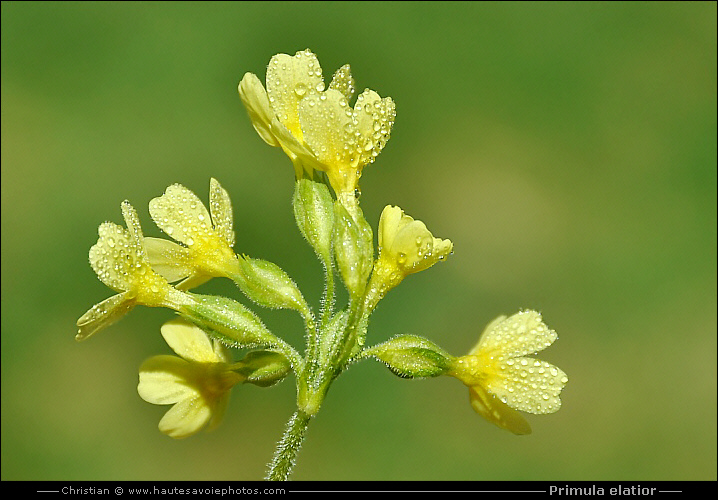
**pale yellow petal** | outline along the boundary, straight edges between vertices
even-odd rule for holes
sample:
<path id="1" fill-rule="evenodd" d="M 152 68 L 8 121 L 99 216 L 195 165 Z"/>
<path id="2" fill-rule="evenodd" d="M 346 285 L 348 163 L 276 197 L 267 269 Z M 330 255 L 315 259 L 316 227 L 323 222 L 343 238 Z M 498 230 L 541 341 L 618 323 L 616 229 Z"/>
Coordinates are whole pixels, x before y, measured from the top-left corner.
<path id="1" fill-rule="evenodd" d="M 132 287 L 132 276 L 138 265 L 142 263 L 142 259 L 138 252 L 137 246 L 127 230 L 116 224 L 109 222 L 105 222 L 98 227 L 99 238 L 97 243 L 89 250 L 89 262 L 99 279 L 107 286 L 117 291 L 126 291 Z"/>
<path id="2" fill-rule="evenodd" d="M 143 243 L 143 236 L 139 219 L 136 211 L 129 202 L 126 200 L 122 202 L 121 207 L 122 213 L 126 223 L 127 231 L 135 245 L 137 254 L 144 260 L 145 258 Z"/>
<path id="3" fill-rule="evenodd" d="M 492 329 L 508 317 L 505 315 L 501 315 L 496 318 L 489 323 L 485 328 L 481 335 L 480 335 L 479 339 L 469 353 L 469 355 L 476 355 L 481 344 L 483 337 L 489 333 Z"/>
<path id="4" fill-rule="evenodd" d="M 235 242 L 235 234 L 233 230 L 233 212 L 230 198 L 227 192 L 216 179 L 211 178 L 210 184 L 209 207 L 212 221 L 215 232 L 226 241 L 229 247 L 233 247 Z"/>
<path id="5" fill-rule="evenodd" d="M 186 291 L 197 287 L 203 284 L 212 279 L 212 276 L 198 272 L 190 275 L 185 279 L 175 285 L 175 289 L 182 291 Z"/>
<path id="6" fill-rule="evenodd" d="M 168 187 L 163 195 L 150 201 L 149 208 L 152 218 L 158 226 L 167 234 L 176 240 L 191 248 L 197 239 L 213 232 L 210 215 L 205 207 L 196 195 L 190 190 L 178 183 Z"/>
<path id="7" fill-rule="evenodd" d="M 326 170 L 327 167 L 319 162 L 312 151 L 310 150 L 302 143 L 280 122 L 278 118 L 274 118 L 272 125 L 272 129 L 276 136 L 283 150 L 290 158 L 294 162 L 298 162 L 302 165 L 302 169 L 308 173 L 309 179 L 313 170 Z M 302 178 L 302 171 L 297 171 L 297 178 Z"/>
<path id="8" fill-rule="evenodd" d="M 227 363 L 231 363 L 232 358 L 230 353 L 227 347 L 223 344 L 217 340 L 213 340 L 213 349 L 215 358 L 220 362 Z"/>
<path id="9" fill-rule="evenodd" d="M 543 323 L 540 313 L 528 310 L 517 313 L 497 324 L 482 336 L 477 347 L 477 352 L 484 356 L 492 357 L 502 360 L 523 356 L 544 350 L 557 339 L 557 334 Z"/>
<path id="10" fill-rule="evenodd" d="M 451 241 L 434 238 L 423 222 L 416 220 L 405 214 L 400 208 L 388 206 L 383 210 L 379 225 L 379 243 L 382 254 L 395 260 L 397 267 L 405 274 L 418 272 L 425 269 L 442 260 L 453 251 L 453 245 Z"/>
<path id="11" fill-rule="evenodd" d="M 230 399 L 231 391 L 228 391 L 218 398 L 214 405 L 212 412 L 212 414 L 207 430 L 210 431 L 214 430 L 222 421 L 226 412 L 228 405 Z"/>
<path id="12" fill-rule="evenodd" d="M 214 363 L 225 361 L 218 357 L 211 341 L 203 330 L 193 324 L 179 318 L 165 323 L 161 328 L 161 332 L 163 337 L 168 344 L 178 355 L 187 360 L 199 363 Z"/>
<path id="13" fill-rule="evenodd" d="M 85 340 L 97 332 L 111 325 L 120 319 L 134 307 L 134 303 L 129 292 L 124 292 L 113 296 L 95 305 L 77 320 L 78 332 L 75 337 L 77 341 Z"/>
<path id="14" fill-rule="evenodd" d="M 195 370 L 191 363 L 176 356 L 168 355 L 159 355 L 148 359 L 140 366 L 139 375 L 138 393 L 142 399 L 150 403 L 160 405 L 173 404 L 186 399 L 198 397 L 200 392 L 191 384 L 196 375 Z"/>
<path id="15" fill-rule="evenodd" d="M 309 146 L 319 162 L 326 166 L 324 170 L 329 169 L 347 171 L 356 165 L 358 159 L 357 144 L 355 136 L 356 126 L 352 111 L 342 93 L 337 90 L 330 89 L 320 95 L 308 96 L 299 103 L 299 114 L 305 142 Z"/>
<path id="16" fill-rule="evenodd" d="M 174 282 L 192 275 L 193 270 L 188 249 L 174 242 L 163 239 L 151 237 L 145 237 L 144 242 L 145 250 L 152 269 L 170 282 Z"/>
<path id="17" fill-rule="evenodd" d="M 525 435 L 531 433 L 531 428 L 527 421 L 516 411 L 510 408 L 493 395 L 488 393 L 480 386 L 470 387 L 470 400 L 472 408 L 478 413 L 491 422 L 518 435 Z"/>
<path id="18" fill-rule="evenodd" d="M 240 97 L 247 110 L 253 126 L 262 139 L 271 146 L 279 146 L 279 142 L 271 130 L 271 123 L 274 116 L 274 112 L 270 105 L 266 90 L 256 75 L 247 72 L 242 79 L 238 88 Z"/>
<path id="19" fill-rule="evenodd" d="M 423 255 L 431 248 L 433 238 L 423 222 L 416 220 L 412 220 L 407 223 L 407 215 L 402 220 L 392 242 L 390 249 L 392 253 L 396 255 L 400 254 L 404 255 L 403 264 L 409 268 L 416 263 L 420 263 L 423 259 Z"/>
<path id="20" fill-rule="evenodd" d="M 433 238 L 433 247 L 431 251 L 431 256 L 435 259 L 442 260 L 453 253 L 453 243 L 450 239 Z"/>
<path id="21" fill-rule="evenodd" d="M 363 166 L 374 161 L 388 141 L 395 118 L 395 106 L 393 100 L 387 97 L 383 99 L 374 91 L 367 89 L 358 96 L 354 107 L 357 124 L 356 130 L 358 134 L 358 149 L 360 154 L 359 165 Z"/>
<path id="22" fill-rule="evenodd" d="M 556 412 L 561 407 L 560 393 L 568 381 L 566 374 L 557 367 L 547 362 L 527 357 L 521 357 L 498 362 L 494 366 L 485 382 L 486 388 L 513 409 L 535 414 L 544 414 Z"/>
<path id="23" fill-rule="evenodd" d="M 298 52 L 293 56 L 282 54 L 275 55 L 270 61 L 267 69 L 266 80 L 267 92 L 272 109 L 278 118 L 297 139 L 302 140 L 302 132 L 297 111 L 298 103 L 307 96 L 324 90 L 324 86 L 321 69 L 317 57 L 309 49 Z"/>
<path id="24" fill-rule="evenodd" d="M 351 69 L 349 64 L 345 64 L 336 71 L 328 88 L 331 89 L 340 91 L 347 101 L 351 100 L 355 92 L 354 79 L 351 73 Z"/>
<path id="25" fill-rule="evenodd" d="M 212 412 L 201 397 L 184 399 L 176 404 L 163 416 L 158 425 L 160 431 L 169 436 L 178 439 L 185 438 L 197 433 L 208 423 L 212 416 Z"/>
<path id="26" fill-rule="evenodd" d="M 405 218 L 403 211 L 398 207 L 388 205 L 384 208 L 380 217 L 378 235 L 378 244 L 380 249 L 384 248 L 389 249 L 391 248 L 396 235 L 401 226 L 413 220 L 409 217 Z"/>

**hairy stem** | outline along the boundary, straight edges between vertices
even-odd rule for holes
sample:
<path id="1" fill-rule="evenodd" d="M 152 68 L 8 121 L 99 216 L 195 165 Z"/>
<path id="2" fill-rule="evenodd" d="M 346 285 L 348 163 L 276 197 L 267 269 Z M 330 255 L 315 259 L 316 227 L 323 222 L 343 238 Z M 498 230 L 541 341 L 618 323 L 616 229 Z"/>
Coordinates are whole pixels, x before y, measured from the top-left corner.
<path id="1" fill-rule="evenodd" d="M 334 271 L 331 263 L 331 259 L 327 259 L 324 263 L 325 271 L 325 294 L 323 302 L 323 307 L 321 315 L 321 329 L 324 329 L 333 312 L 335 295 L 334 290 Z"/>
<path id="2" fill-rule="evenodd" d="M 303 441 L 310 418 L 310 417 L 300 410 L 297 410 L 290 419 L 284 434 L 278 444 L 278 447 L 269 466 L 269 470 L 265 480 L 280 481 L 286 481 L 291 473 L 295 463 L 297 454 Z"/>

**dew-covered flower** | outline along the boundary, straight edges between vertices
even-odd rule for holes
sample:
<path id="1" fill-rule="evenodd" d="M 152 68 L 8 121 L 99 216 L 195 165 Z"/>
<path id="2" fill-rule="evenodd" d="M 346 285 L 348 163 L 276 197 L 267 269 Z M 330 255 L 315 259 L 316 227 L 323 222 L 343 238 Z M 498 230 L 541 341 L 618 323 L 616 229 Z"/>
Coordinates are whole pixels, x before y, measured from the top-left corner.
<path id="1" fill-rule="evenodd" d="M 546 414 L 556 412 L 561 406 L 560 393 L 568 381 L 566 373 L 550 363 L 526 356 L 547 349 L 557 338 L 557 333 L 546 326 L 538 312 L 526 310 L 509 317 L 503 316 L 497 318 L 488 325 L 476 345 L 467 356 L 456 358 L 448 374 L 460 380 L 469 387 L 471 404 L 475 411 L 493 423 L 516 434 L 529 434 L 531 429 L 528 423 L 517 410 L 534 414 Z"/>
<path id="2" fill-rule="evenodd" d="M 308 49 L 294 55 L 278 54 L 272 58 L 267 69 L 266 91 L 255 74 L 246 73 L 239 85 L 240 96 L 258 133 L 269 145 L 281 147 L 294 163 L 297 179 L 306 173 L 311 177 L 314 169 L 324 171 L 338 197 L 349 205 L 353 204 L 358 179 L 364 166 L 373 161 L 386 144 L 395 118 L 395 106 L 391 97 L 382 98 L 374 91 L 367 89 L 359 95 L 353 108 L 348 103 L 354 95 L 354 82 L 349 65 L 344 65 L 335 73 L 326 91 L 318 58 Z"/>
<path id="3" fill-rule="evenodd" d="M 98 231 L 99 237 L 98 242 L 89 250 L 89 261 L 98 278 L 106 285 L 119 293 L 95 305 L 77 320 L 79 329 L 75 339 L 83 340 L 118 320 L 137 305 L 175 307 L 182 299 L 162 276 L 153 271 L 145 251 L 141 228 L 136 212 L 129 202 L 124 201 L 121 206 L 127 228 L 108 222 L 101 224 Z"/>
<path id="4" fill-rule="evenodd" d="M 452 253 L 454 244 L 448 239 L 435 238 L 426 227 L 424 223 L 405 214 L 401 208 L 387 205 L 381 214 L 378 231 L 379 256 L 374 266 L 374 271 L 370 282 L 370 286 L 380 298 L 390 289 L 399 284 L 407 275 L 421 271 L 428 268 Z"/>
<path id="5" fill-rule="evenodd" d="M 181 319 L 176 319 L 165 324 L 161 329 L 161 333 L 168 344 L 179 356 L 161 355 L 147 359 L 140 368 L 138 390 L 139 395 L 147 402 L 159 405 L 173 405 L 159 422 L 159 430 L 172 438 L 183 438 L 195 434 L 208 424 L 210 429 L 219 424 L 226 409 L 232 387 L 236 384 L 244 381 L 245 377 L 231 370 L 229 354 L 221 343 L 209 339 L 203 330 Z"/>
<path id="6" fill-rule="evenodd" d="M 150 213 L 157 226 L 181 244 L 162 239 L 149 237 L 145 238 L 145 244 L 150 262 L 155 270 L 171 282 L 183 279 L 176 288 L 184 290 L 198 286 L 214 277 L 226 276 L 237 271 L 238 267 L 237 257 L 232 249 L 235 240 L 231 202 L 227 193 L 213 177 L 210 183 L 209 212 L 194 193 L 180 184 L 175 184 L 168 187 L 163 195 L 150 201 L 149 206 Z"/>

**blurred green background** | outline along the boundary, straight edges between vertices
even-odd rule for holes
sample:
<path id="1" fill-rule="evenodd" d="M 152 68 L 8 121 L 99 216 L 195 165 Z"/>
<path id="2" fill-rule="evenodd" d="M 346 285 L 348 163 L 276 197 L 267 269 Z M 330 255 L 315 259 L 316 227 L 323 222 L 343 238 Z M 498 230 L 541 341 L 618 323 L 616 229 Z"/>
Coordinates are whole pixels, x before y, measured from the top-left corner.
<path id="1" fill-rule="evenodd" d="M 293 378 L 269 390 L 245 385 L 234 391 L 226 421 L 216 431 L 175 442 L 155 429 L 166 408 L 147 404 L 136 394 L 137 368 L 147 356 L 170 352 L 158 332 L 171 311 L 141 308 L 85 343 L 74 342 L 75 320 L 95 303 L 114 293 L 97 280 L 86 259 L 101 221 L 122 222 L 119 202 L 128 198 L 139 210 L 146 235 L 161 236 L 147 214 L 147 202 L 178 181 L 206 200 L 211 175 L 220 180 L 234 201 L 237 251 L 276 262 L 291 275 L 316 307 L 323 286 L 320 266 L 295 228 L 290 204 L 294 175 L 288 158 L 256 136 L 235 89 L 245 71 L 263 75 L 271 55 L 311 48 L 319 57 L 326 81 L 341 64 L 351 63 L 358 90 L 369 87 L 397 102 L 397 122 L 387 147 L 362 177 L 362 208 L 374 228 L 385 204 L 397 204 L 455 245 L 455 255 L 425 272 L 409 277 L 382 302 L 371 323 L 369 344 L 399 333 L 423 334 L 456 356 L 468 352 L 489 320 L 525 308 L 539 309 L 561 339 L 540 356 L 564 369 L 570 377 L 558 414 L 528 417 L 535 433 L 519 438 L 482 420 L 468 405 L 468 390 L 455 379 L 401 380 L 374 361 L 355 365 L 335 383 L 310 429 L 293 478 L 299 480 L 716 480 L 716 3 L 565 3 L 82 3 L 2 2 L 2 480 L 260 479 L 294 406 Z M 301 348 L 301 321 L 289 311 L 258 311 L 268 325 Z M 231 284 L 216 279 L 199 290 L 242 298 Z"/>

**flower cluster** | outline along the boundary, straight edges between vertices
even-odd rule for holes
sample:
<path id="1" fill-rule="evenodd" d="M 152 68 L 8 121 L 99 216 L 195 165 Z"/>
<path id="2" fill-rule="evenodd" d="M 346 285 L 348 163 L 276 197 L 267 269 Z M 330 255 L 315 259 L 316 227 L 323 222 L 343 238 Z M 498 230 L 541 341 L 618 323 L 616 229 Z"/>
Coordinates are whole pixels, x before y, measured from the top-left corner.
<path id="1" fill-rule="evenodd" d="M 353 205 L 358 180 L 364 167 L 373 161 L 385 146 L 395 119 L 395 106 L 391 97 L 381 98 L 375 91 L 366 89 L 357 98 L 353 108 L 349 103 L 354 94 L 354 82 L 349 65 L 345 65 L 335 72 L 329 86 L 326 90 L 317 56 L 307 49 L 293 55 L 279 54 L 272 57 L 266 72 L 266 90 L 256 75 L 247 72 L 239 84 L 239 94 L 259 135 L 270 145 L 281 147 L 294 163 L 297 178 L 312 176 L 314 170 L 325 172 L 338 198 L 349 206 Z"/>
<path id="2" fill-rule="evenodd" d="M 555 366 L 528 356 L 549 347 L 557 337 L 537 312 L 528 310 L 492 321 L 468 356 L 453 357 L 427 338 L 407 333 L 373 346 L 367 346 L 369 319 L 380 301 L 409 275 L 423 271 L 453 254 L 453 241 L 435 237 L 425 224 L 392 205 L 386 206 L 379 217 L 375 247 L 373 230 L 358 204 L 358 182 L 366 166 L 373 162 L 386 145 L 395 119 L 395 102 L 367 88 L 354 99 L 354 81 L 348 64 L 339 68 L 326 88 L 318 58 L 306 49 L 293 55 L 276 54 L 268 64 L 265 87 L 256 75 L 246 72 L 239 85 L 239 95 L 259 136 L 269 145 L 281 148 L 293 163 L 296 181 L 292 203 L 297 226 L 325 269 L 325 285 L 319 315 L 311 308 L 295 282 L 275 263 L 236 253 L 232 206 L 228 193 L 213 177 L 210 182 L 208 209 L 190 189 L 178 184 L 170 185 L 162 195 L 149 201 L 149 213 L 156 226 L 172 239 L 144 237 L 135 211 L 126 200 L 121 204 L 126 228 L 107 221 L 99 226 L 99 240 L 89 251 L 90 264 L 100 280 L 118 293 L 94 306 L 77 321 L 79 341 L 112 324 L 138 305 L 170 308 L 181 316 L 159 329 L 175 355 L 151 356 L 140 368 L 138 393 L 146 402 L 172 406 L 160 420 L 159 431 L 179 439 L 216 426 L 224 415 L 233 386 L 247 383 L 267 388 L 294 373 L 297 406 L 270 466 L 269 479 L 287 479 L 309 420 L 318 412 L 330 386 L 349 365 L 364 359 L 377 359 L 402 378 L 453 376 L 469 387 L 471 407 L 486 419 L 517 434 L 528 434 L 531 428 L 520 412 L 544 414 L 559 410 L 561 392 L 568 380 L 566 374 Z M 271 331 L 251 308 L 233 299 L 189 292 L 213 278 L 229 278 L 254 305 L 297 312 L 303 319 L 306 346 L 302 353 Z M 335 275 L 340 277 L 348 293 L 348 303 L 340 309 L 335 305 Z M 230 348 L 247 351 L 237 362 L 231 360 Z"/>

